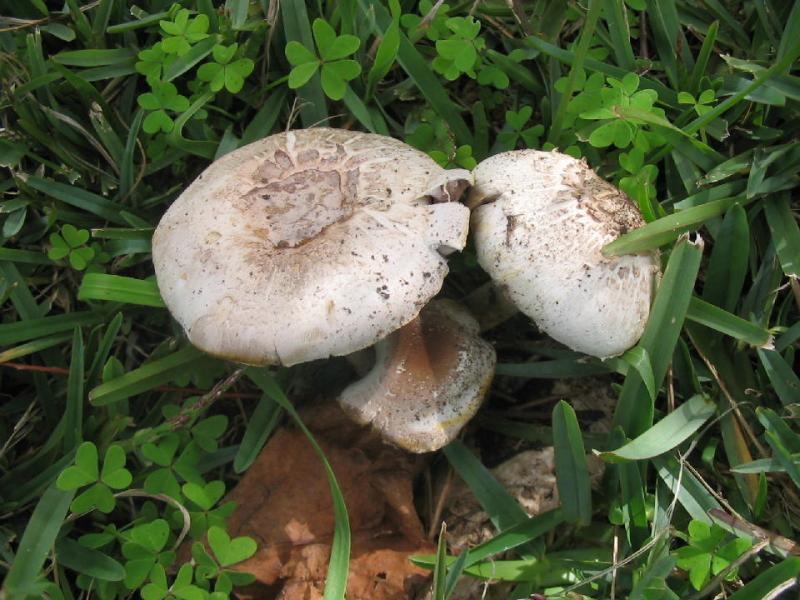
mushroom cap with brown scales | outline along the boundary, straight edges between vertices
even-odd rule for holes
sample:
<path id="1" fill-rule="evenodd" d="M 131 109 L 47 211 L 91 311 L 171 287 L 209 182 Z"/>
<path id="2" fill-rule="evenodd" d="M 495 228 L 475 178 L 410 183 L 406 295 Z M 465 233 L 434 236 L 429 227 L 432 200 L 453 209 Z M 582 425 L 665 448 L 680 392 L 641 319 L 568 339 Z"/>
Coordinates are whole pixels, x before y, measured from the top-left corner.
<path id="1" fill-rule="evenodd" d="M 534 320 L 543 331 L 572 349 L 603 358 L 620 354 L 637 342 L 643 331 L 648 317 L 652 291 L 659 269 L 658 253 L 606 257 L 600 252 L 604 246 L 628 231 L 644 224 L 638 209 L 625 194 L 601 178 L 582 161 L 561 153 L 524 150 L 499 154 L 482 161 L 474 171 L 475 181 L 467 203 L 472 207 L 472 229 L 479 263 L 519 309 Z"/>
<path id="2" fill-rule="evenodd" d="M 421 311 L 419 317 L 375 344 L 375 365 L 362 379 L 347 387 L 337 400 L 347 414 L 358 423 L 370 425 L 385 441 L 411 452 L 419 453 L 435 451 L 452 441 L 463 427 L 477 412 L 491 384 L 496 364 L 495 349 L 481 337 L 478 323 L 464 308 L 450 300 L 434 300 Z"/>
<path id="3" fill-rule="evenodd" d="M 317 128 L 277 134 L 235 150 L 210 165 L 165 212 L 153 236 L 153 259 L 159 288 L 168 308 L 196 346 L 212 355 L 248 364 L 293 364 L 364 349 L 415 318 L 422 307 L 439 291 L 448 269 L 444 255 L 465 245 L 470 211 L 456 200 L 472 180 L 469 172 L 443 169 L 425 154 L 393 138 L 344 130 Z"/>

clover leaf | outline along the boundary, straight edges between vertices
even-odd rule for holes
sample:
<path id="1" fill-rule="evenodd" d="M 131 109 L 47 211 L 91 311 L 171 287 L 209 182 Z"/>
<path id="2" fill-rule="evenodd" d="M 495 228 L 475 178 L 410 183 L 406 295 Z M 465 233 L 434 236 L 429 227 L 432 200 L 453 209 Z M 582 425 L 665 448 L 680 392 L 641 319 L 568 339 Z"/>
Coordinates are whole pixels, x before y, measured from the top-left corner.
<path id="1" fill-rule="evenodd" d="M 223 435 L 227 428 L 228 422 L 228 418 L 224 415 L 214 415 L 195 424 L 191 429 L 191 434 L 196 444 L 203 450 L 207 452 L 215 452 L 218 448 L 217 439 Z"/>
<path id="2" fill-rule="evenodd" d="M 88 230 L 78 229 L 70 224 L 65 224 L 61 229 L 60 233 L 53 233 L 50 237 L 51 248 L 48 252 L 48 257 L 52 260 L 59 260 L 63 258 L 68 257 L 71 266 L 77 270 L 84 270 L 95 256 L 96 252 L 95 248 L 84 246 L 89 238 L 89 234 Z"/>
<path id="3" fill-rule="evenodd" d="M 126 489 L 132 481 L 132 475 L 125 467 L 126 458 L 125 453 L 121 446 L 113 445 L 108 448 L 104 457 L 102 470 L 98 470 L 98 452 L 96 446 L 91 442 L 85 442 L 77 448 L 74 464 L 68 467 L 60 473 L 56 483 L 61 490 L 72 490 L 91 485 L 73 500 L 70 507 L 74 513 L 86 513 L 96 508 L 104 513 L 109 513 L 115 508 L 116 503 L 112 490 Z"/>
<path id="4" fill-rule="evenodd" d="M 731 564 L 737 558 L 751 547 L 752 541 L 737 537 L 726 543 L 730 536 L 726 530 L 716 524 L 711 525 L 693 519 L 688 525 L 689 545 L 679 548 L 676 553 L 678 558 L 677 565 L 688 572 L 690 581 L 695 590 L 700 590 L 707 584 L 711 577 L 717 575 Z M 737 570 L 733 569 L 726 576 L 726 580 L 734 580 L 737 576 Z"/>
<path id="5" fill-rule="evenodd" d="M 178 113 L 185 111 L 189 108 L 190 103 L 187 98 L 179 94 L 175 85 L 168 82 L 162 82 L 152 87 L 152 91 L 141 95 L 137 99 L 139 106 L 146 110 L 152 111 L 144 120 L 142 126 L 145 132 L 152 134 L 162 131 L 168 133 L 173 129 L 174 123 L 167 111 Z"/>
<path id="6" fill-rule="evenodd" d="M 248 58 L 242 58 L 231 62 L 238 48 L 238 43 L 229 46 L 215 45 L 212 51 L 214 62 L 204 64 L 198 70 L 197 75 L 200 80 L 209 82 L 210 89 L 215 92 L 220 91 L 223 87 L 232 93 L 237 93 L 243 88 L 245 78 L 254 70 L 254 62 Z"/>
<path id="7" fill-rule="evenodd" d="M 64 490 L 71 490 L 76 489 L 97 481 L 99 475 L 98 466 L 98 453 L 95 444 L 91 442 L 85 442 L 77 448 L 74 464 L 68 467 L 60 473 L 57 479 L 57 488 Z"/>
<path id="8" fill-rule="evenodd" d="M 650 89 L 638 90 L 640 79 L 635 73 L 628 73 L 621 80 L 610 77 L 606 80 L 608 85 L 597 88 L 597 79 L 594 75 L 587 80 L 584 91 L 575 98 L 572 103 L 577 103 L 583 110 L 577 115 L 582 119 L 599 122 L 589 135 L 588 141 L 592 146 L 601 148 L 613 145 L 619 148 L 625 148 L 633 143 L 641 147 L 641 144 L 649 144 L 646 139 L 647 135 L 655 135 L 651 133 L 644 134 L 642 129 L 647 123 L 642 120 L 629 117 L 621 118 L 617 109 L 629 107 L 648 112 L 660 118 L 664 118 L 664 110 L 654 106 L 658 98 L 657 92 Z"/>
<path id="9" fill-rule="evenodd" d="M 208 37 L 209 19 L 205 14 L 201 14 L 189 20 L 190 13 L 189 9 L 181 9 L 176 15 L 173 21 L 160 20 L 159 22 L 164 38 L 162 44 L 163 51 L 169 54 L 185 55 L 191 48 L 193 44 Z"/>
<path id="10" fill-rule="evenodd" d="M 184 484 L 182 489 L 185 497 L 205 511 L 210 510 L 223 496 L 225 492 L 225 483 L 219 480 L 208 483 L 203 486 L 192 482 Z"/>
<path id="11" fill-rule="evenodd" d="M 162 42 L 158 42 L 150 48 L 140 51 L 137 56 L 139 60 L 135 64 L 136 71 L 146 77 L 146 81 L 152 86 L 156 85 L 159 82 L 164 69 L 175 59 L 164 51 Z"/>
<path id="12" fill-rule="evenodd" d="M 166 598 L 177 598 L 181 600 L 206 600 L 209 596 L 208 592 L 197 586 L 192 584 L 193 578 L 193 568 L 191 564 L 187 563 L 182 565 L 171 585 L 167 583 L 167 576 L 165 568 L 160 564 L 154 565 L 149 574 L 149 583 L 143 586 L 140 593 L 143 600 L 162 600 Z"/>
<path id="13" fill-rule="evenodd" d="M 434 4 L 429 0 L 421 0 L 418 9 L 420 14 L 406 14 L 402 15 L 400 22 L 407 31 L 408 37 L 414 42 L 420 39 L 423 35 L 433 42 L 446 37 L 449 33 L 446 23 L 448 19 L 448 13 L 450 9 L 450 5 L 446 4 L 439 4 L 436 11 L 432 13 Z"/>
<path id="14" fill-rule="evenodd" d="M 255 540 L 244 536 L 231 539 L 225 530 L 219 527 L 214 526 L 209 529 L 207 538 L 212 551 L 217 560 L 222 567 L 230 566 L 243 561 L 251 557 L 256 552 L 257 546 Z"/>
<path id="15" fill-rule="evenodd" d="M 158 467 L 149 473 L 145 479 L 143 486 L 148 493 L 162 493 L 177 499 L 181 499 L 181 486 L 178 481 L 178 477 L 189 482 L 203 482 L 197 467 L 197 463 L 202 451 L 196 443 L 192 442 L 188 443 L 178 456 L 177 451 L 180 445 L 180 438 L 174 433 L 166 433 L 157 443 L 149 442 L 142 444 L 141 451 L 144 458 L 154 463 Z"/>
<path id="16" fill-rule="evenodd" d="M 693 108 L 698 116 L 701 116 L 712 109 L 711 105 L 716 98 L 715 93 L 713 89 L 704 89 L 696 99 L 691 93 L 681 91 L 678 95 L 678 103 L 683 104 L 688 104 L 693 105 Z"/>
<path id="17" fill-rule="evenodd" d="M 149 583 L 145 584 L 140 590 L 140 594 L 143 600 L 161 600 L 167 597 L 170 591 L 170 586 L 168 585 L 166 572 L 163 566 L 159 565 L 154 565 L 149 574 Z"/>
<path id="18" fill-rule="evenodd" d="M 225 484 L 221 481 L 214 481 L 203 485 L 192 482 L 184 484 L 182 488 L 183 494 L 190 503 L 200 507 L 199 511 L 193 510 L 189 511 L 191 519 L 190 532 L 193 538 L 198 539 L 204 536 L 210 526 L 225 527 L 225 521 L 232 513 L 236 506 L 235 502 L 227 502 L 215 509 L 213 508 L 225 494 Z M 176 518 L 182 520 L 182 515 L 176 514 Z"/>
<path id="19" fill-rule="evenodd" d="M 125 489 L 132 483 L 132 474 L 125 468 L 126 460 L 125 452 L 121 446 L 117 445 L 113 445 L 108 448 L 105 455 L 102 469 L 100 475 L 100 479 L 104 484 L 113 489 Z"/>
<path id="20" fill-rule="evenodd" d="M 319 56 L 298 42 L 290 41 L 285 48 L 286 56 L 293 68 L 289 75 L 288 84 L 291 89 L 296 89 L 306 84 L 317 71 L 321 70 L 321 85 L 326 95 L 333 100 L 341 100 L 345 94 L 348 81 L 356 78 L 361 72 L 361 66 L 358 62 L 345 58 L 356 52 L 360 45 L 360 39 L 350 34 L 337 35 L 334 29 L 323 19 L 317 18 L 312 25 L 313 35 Z"/>
<path id="21" fill-rule="evenodd" d="M 539 147 L 539 140 L 545 128 L 540 124 L 529 127 L 525 127 L 532 117 L 533 109 L 531 106 L 524 106 L 517 111 L 506 111 L 505 116 L 506 122 L 502 130 L 498 135 L 496 144 L 494 150 L 498 152 L 512 150 L 516 148 L 519 141 L 521 138 L 526 148 Z"/>
<path id="22" fill-rule="evenodd" d="M 508 77 L 505 72 L 493 65 L 485 64 L 480 67 L 477 80 L 480 85 L 492 85 L 498 89 L 504 89 L 508 88 L 510 82 Z"/>
<path id="23" fill-rule="evenodd" d="M 481 27 L 480 23 L 472 17 L 452 17 L 445 22 L 452 33 L 448 39 L 441 39 L 436 42 L 436 50 L 438 55 L 432 62 L 434 69 L 450 81 L 454 80 L 462 74 L 466 74 L 471 78 L 476 78 L 475 68 L 480 64 L 478 52 L 485 47 L 485 39 L 477 37 Z M 493 76 L 490 70 L 490 76 Z"/>
<path id="24" fill-rule="evenodd" d="M 155 565 L 168 566 L 175 561 L 175 553 L 171 551 L 164 551 L 170 531 L 167 521 L 159 518 L 148 523 L 137 525 L 126 534 L 127 540 L 122 545 L 122 554 L 127 560 L 124 566 L 125 570 L 124 584 L 129 590 L 137 589 L 148 577 Z"/>

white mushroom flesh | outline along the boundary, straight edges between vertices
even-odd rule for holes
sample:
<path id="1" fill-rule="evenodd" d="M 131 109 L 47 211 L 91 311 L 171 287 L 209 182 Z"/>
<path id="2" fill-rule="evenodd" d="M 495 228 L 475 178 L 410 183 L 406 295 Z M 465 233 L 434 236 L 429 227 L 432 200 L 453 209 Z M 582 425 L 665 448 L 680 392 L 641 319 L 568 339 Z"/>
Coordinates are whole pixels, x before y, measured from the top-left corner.
<path id="1" fill-rule="evenodd" d="M 338 399 L 344 410 L 357 422 L 371 425 L 386 441 L 409 451 L 419 453 L 437 450 L 453 440 L 461 429 L 477 411 L 491 383 L 497 356 L 492 346 L 480 338 L 478 324 L 464 309 L 449 301 L 433 301 L 423 309 L 418 318 L 375 345 L 376 362 L 371 371 L 363 378 L 345 389 Z"/>
<path id="2" fill-rule="evenodd" d="M 474 172 L 475 184 L 470 193 L 469 204 L 473 206 L 472 227 L 479 263 L 522 312 L 531 317 L 544 332 L 573 349 L 602 358 L 620 354 L 637 342 L 647 321 L 654 280 L 659 269 L 657 253 L 605 257 L 600 250 L 625 232 L 645 224 L 638 210 L 625 194 L 598 176 L 582 161 L 560 153 L 524 150 L 498 154 L 480 163 Z"/>
<path id="3" fill-rule="evenodd" d="M 430 157 L 393 138 L 342 130 L 316 128 L 274 135 L 229 153 L 208 167 L 166 211 L 153 237 L 153 258 L 159 289 L 171 313 L 184 328 L 191 342 L 210 354 L 249 364 L 292 364 L 349 353 L 368 346 L 412 320 L 438 290 L 449 268 L 442 255 L 465 246 L 470 211 L 456 200 L 472 178 L 467 171 L 442 169 Z"/>

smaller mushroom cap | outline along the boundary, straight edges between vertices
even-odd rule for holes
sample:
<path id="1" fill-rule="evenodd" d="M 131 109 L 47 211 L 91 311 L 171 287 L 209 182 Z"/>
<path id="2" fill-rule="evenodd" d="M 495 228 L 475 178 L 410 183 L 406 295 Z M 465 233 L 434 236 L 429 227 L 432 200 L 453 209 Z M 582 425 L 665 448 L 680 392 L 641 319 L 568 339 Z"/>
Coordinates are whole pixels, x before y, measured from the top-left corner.
<path id="1" fill-rule="evenodd" d="M 247 364 L 293 364 L 350 353 L 370 345 L 410 321 L 439 290 L 448 271 L 445 255 L 465 246 L 470 211 L 456 200 L 472 179 L 469 171 L 443 169 L 424 153 L 390 137 L 343 130 L 316 128 L 276 134 L 235 150 L 210 165 L 167 210 L 153 235 L 153 259 L 159 288 L 169 309 L 194 345 L 211 354 Z"/>
<path id="2" fill-rule="evenodd" d="M 376 360 L 372 370 L 363 378 L 345 389 L 338 399 L 341 406 L 357 422 L 371 425 L 389 443 L 415 453 L 435 451 L 450 442 L 477 411 L 491 382 L 497 357 L 492 346 L 480 337 L 478 324 L 466 310 L 452 301 L 433 301 L 422 310 L 418 318 L 375 345 Z"/>
<path id="3" fill-rule="evenodd" d="M 523 150 L 498 154 L 481 162 L 474 171 L 475 185 L 470 192 L 469 205 L 473 207 L 472 227 L 479 263 L 519 309 L 534 320 L 548 335 L 575 350 L 603 358 L 620 354 L 637 342 L 643 331 L 648 317 L 653 285 L 659 266 L 657 252 L 608 258 L 600 252 L 603 247 L 629 230 L 645 224 L 638 209 L 625 194 L 601 178 L 582 161 L 561 153 Z"/>

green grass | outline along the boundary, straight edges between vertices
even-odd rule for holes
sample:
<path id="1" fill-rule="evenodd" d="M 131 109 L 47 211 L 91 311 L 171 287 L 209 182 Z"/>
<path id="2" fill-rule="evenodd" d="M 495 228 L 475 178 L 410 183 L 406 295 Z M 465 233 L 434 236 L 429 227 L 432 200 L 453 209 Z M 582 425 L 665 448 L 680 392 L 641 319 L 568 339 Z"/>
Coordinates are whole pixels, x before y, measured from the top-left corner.
<path id="1" fill-rule="evenodd" d="M 495 381 L 484 408 L 460 439 L 429 459 L 432 477 L 447 463 L 471 489 L 497 535 L 455 558 L 442 538 L 435 556 L 413 558 L 431 572 L 435 599 L 448 598 L 460 577 L 513 581 L 513 598 L 529 595 L 637 598 L 763 597 L 800 575 L 800 560 L 787 542 L 800 537 L 800 384 L 797 353 L 800 337 L 800 203 L 800 1 L 564 0 L 450 2 L 423 20 L 434 2 L 362 0 L 310 3 L 294 0 L 92 1 L 0 0 L 0 566 L 6 598 L 74 598 L 89 588 L 98 599 L 115 598 L 173 583 L 200 599 L 250 581 L 227 567 L 252 553 L 252 544 L 224 533 L 226 506 L 202 490 L 230 490 L 279 426 L 292 422 L 306 432 L 328 474 L 336 526 L 325 600 L 343 598 L 350 550 L 348 510 L 331 466 L 293 408 L 294 390 L 322 392 L 341 381 L 336 365 L 311 376 L 305 368 L 241 370 L 194 350 L 166 311 L 153 276 L 149 239 L 164 209 L 213 159 L 271 133 L 319 124 L 383 133 L 416 145 L 447 167 L 470 167 L 492 153 L 518 148 L 560 149 L 585 160 L 636 202 L 648 223 L 603 248 L 608 256 L 659 249 L 663 273 L 645 332 L 637 347 L 605 363 L 554 346 L 522 317 L 485 333 L 499 351 Z M 490 471 L 510 450 L 553 445 L 562 507 L 531 517 Z M 527 399 L 548 396 L 554 381 L 588 377 L 614 386 L 617 402 L 610 434 L 590 433 L 567 393 L 533 414 L 513 410 Z M 442 295 L 461 300 L 488 281 L 470 247 L 454 257 Z M 171 549 L 182 538 L 201 539 L 209 530 L 213 545 L 194 549 L 196 569 L 181 569 Z M 590 487 L 585 453 L 596 452 L 607 462 L 600 488 Z M 120 489 L 92 455 L 112 460 L 133 479 Z M 341 40 L 352 52 L 328 61 L 316 38 Z M 231 402 L 213 400 L 231 391 L 244 412 Z"/>

